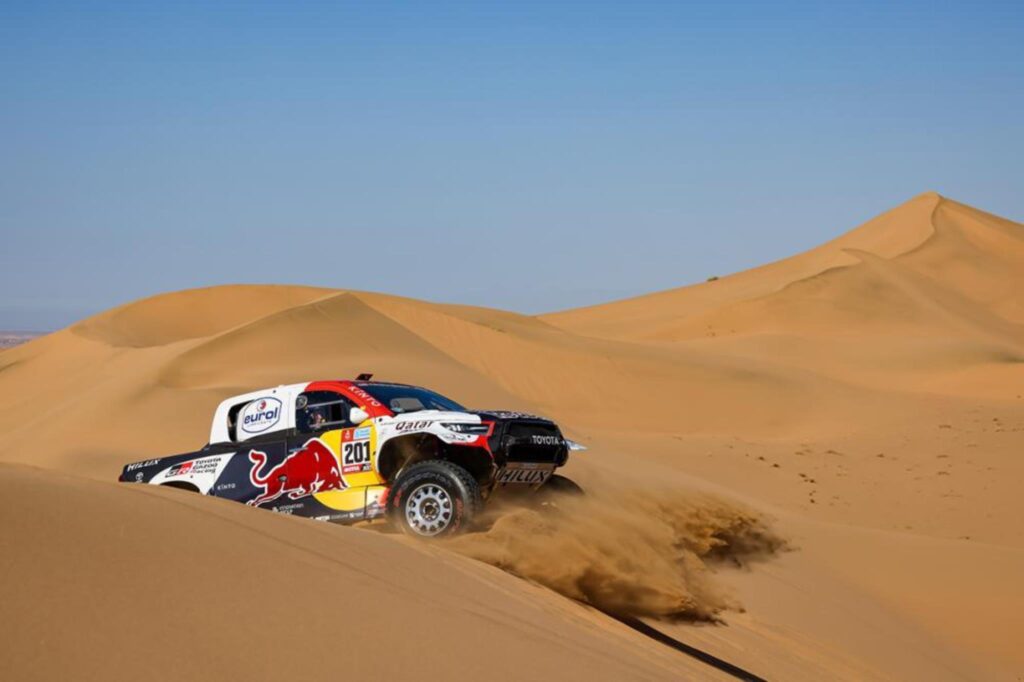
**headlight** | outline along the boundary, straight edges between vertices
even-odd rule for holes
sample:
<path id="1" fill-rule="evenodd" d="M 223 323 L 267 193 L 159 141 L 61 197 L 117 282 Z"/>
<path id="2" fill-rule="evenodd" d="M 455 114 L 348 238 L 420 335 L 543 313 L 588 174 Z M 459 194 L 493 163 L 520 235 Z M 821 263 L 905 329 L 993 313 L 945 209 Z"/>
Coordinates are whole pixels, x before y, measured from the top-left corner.
<path id="1" fill-rule="evenodd" d="M 457 423 L 444 423 L 440 425 L 453 432 L 467 434 L 486 434 L 489 430 L 489 424 Z"/>

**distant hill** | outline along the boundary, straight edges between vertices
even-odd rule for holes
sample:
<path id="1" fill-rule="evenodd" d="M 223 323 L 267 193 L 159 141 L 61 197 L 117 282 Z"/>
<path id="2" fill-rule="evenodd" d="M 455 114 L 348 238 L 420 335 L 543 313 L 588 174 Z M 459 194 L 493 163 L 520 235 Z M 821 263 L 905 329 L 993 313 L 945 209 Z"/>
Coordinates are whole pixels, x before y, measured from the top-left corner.
<path id="1" fill-rule="evenodd" d="M 0 331 L 0 350 L 16 346 L 38 337 L 44 334 L 44 332 L 30 332 L 8 331 Z"/>

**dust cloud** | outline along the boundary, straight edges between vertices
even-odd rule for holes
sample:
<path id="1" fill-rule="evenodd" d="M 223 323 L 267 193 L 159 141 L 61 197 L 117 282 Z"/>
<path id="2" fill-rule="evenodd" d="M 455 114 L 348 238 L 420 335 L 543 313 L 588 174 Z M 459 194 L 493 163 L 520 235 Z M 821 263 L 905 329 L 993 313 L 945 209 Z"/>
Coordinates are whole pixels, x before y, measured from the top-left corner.
<path id="1" fill-rule="evenodd" d="M 741 565 L 784 549 L 785 542 L 773 533 L 762 516 L 731 503 L 683 491 L 607 490 L 582 497 L 560 497 L 553 503 L 531 507 L 498 507 L 489 512 L 482 531 L 461 536 L 444 543 L 448 548 L 618 616 L 648 616 L 675 619 L 712 620 L 724 609 L 741 607 L 715 579 L 713 567 L 724 562 Z"/>

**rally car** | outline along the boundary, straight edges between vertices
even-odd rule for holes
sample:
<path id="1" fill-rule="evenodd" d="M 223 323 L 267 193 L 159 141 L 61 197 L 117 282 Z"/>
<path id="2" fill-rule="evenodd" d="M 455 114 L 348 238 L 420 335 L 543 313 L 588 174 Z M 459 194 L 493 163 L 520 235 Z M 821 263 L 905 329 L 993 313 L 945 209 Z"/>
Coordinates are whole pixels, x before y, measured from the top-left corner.
<path id="1" fill-rule="evenodd" d="M 564 438 L 558 426 L 550 420 L 519 412 L 471 411 L 432 390 L 404 384 L 372 381 L 369 374 L 354 380 L 330 380 L 284 385 L 229 398 L 221 403 L 214 414 L 209 441 L 200 451 L 127 464 L 120 477 L 120 481 L 177 487 L 283 513 L 345 523 L 384 517 L 410 534 L 423 537 L 447 536 L 465 529 L 491 496 L 505 490 L 530 495 L 552 492 L 580 493 L 575 483 L 553 472 L 566 464 L 569 451 L 583 447 Z"/>

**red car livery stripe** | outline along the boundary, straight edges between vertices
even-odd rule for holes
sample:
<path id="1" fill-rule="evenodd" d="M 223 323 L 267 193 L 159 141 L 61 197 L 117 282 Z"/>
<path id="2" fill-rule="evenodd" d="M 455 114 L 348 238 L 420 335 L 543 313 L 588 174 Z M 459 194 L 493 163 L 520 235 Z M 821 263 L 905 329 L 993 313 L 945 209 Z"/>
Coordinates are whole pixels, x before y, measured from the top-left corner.
<path id="1" fill-rule="evenodd" d="M 341 394 L 363 409 L 373 418 L 385 416 L 394 416 L 394 413 L 362 388 L 347 380 L 337 381 L 316 381 L 309 384 L 305 387 L 304 391 L 329 391 Z"/>

